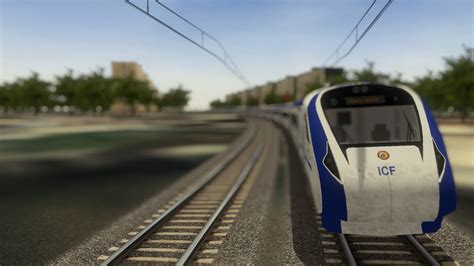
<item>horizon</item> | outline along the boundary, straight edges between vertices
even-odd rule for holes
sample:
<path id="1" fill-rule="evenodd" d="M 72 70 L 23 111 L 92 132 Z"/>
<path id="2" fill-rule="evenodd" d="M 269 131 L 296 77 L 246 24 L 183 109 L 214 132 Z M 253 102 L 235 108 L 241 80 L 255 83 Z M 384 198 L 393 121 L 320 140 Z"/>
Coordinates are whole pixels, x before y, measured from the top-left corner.
<path id="1" fill-rule="evenodd" d="M 227 94 L 247 88 L 217 61 L 149 18 L 133 9 L 123 1 L 69 1 L 1 0 L 0 82 L 11 81 L 16 78 L 26 76 L 36 70 L 44 80 L 52 81 L 55 75 L 61 75 L 71 68 L 77 74 L 87 73 L 99 67 L 104 67 L 106 75 L 111 75 L 111 61 L 134 61 L 140 64 L 162 93 L 179 84 L 192 91 L 189 110 L 207 109 L 211 100 L 222 98 Z M 342 1 L 241 1 L 229 0 L 225 1 L 207 0 L 182 2 L 168 1 L 170 6 L 220 40 L 254 86 L 278 80 L 288 75 L 295 75 L 319 67 L 350 30 L 371 1 L 346 2 Z M 467 0 L 445 1 L 395 1 L 350 56 L 336 66 L 348 71 L 363 68 L 368 60 L 374 62 L 377 71 L 393 74 L 401 73 L 404 78 L 411 81 L 431 71 L 438 72 L 444 68 L 443 57 L 456 57 L 463 53 L 463 46 L 473 47 L 472 14 L 472 2 Z"/>

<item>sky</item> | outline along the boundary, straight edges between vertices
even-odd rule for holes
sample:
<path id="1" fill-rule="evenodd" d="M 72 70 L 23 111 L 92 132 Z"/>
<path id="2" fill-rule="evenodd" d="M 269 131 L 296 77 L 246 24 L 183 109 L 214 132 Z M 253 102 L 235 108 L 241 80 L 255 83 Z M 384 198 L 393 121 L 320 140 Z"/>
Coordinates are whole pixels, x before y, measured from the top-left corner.
<path id="1" fill-rule="evenodd" d="M 162 92 L 181 84 L 192 91 L 189 110 L 207 108 L 210 101 L 217 98 L 223 99 L 226 94 L 244 89 L 248 87 L 229 72 L 219 61 L 137 10 L 122 0 L 0 0 L 0 83 L 29 75 L 33 71 L 39 72 L 42 78 L 52 81 L 56 75 L 63 74 L 69 68 L 78 73 L 86 73 L 101 67 L 110 75 L 111 61 L 137 61 Z M 218 39 L 224 46 L 252 85 L 258 85 L 307 71 L 313 67 L 322 66 L 327 58 L 355 25 L 373 0 L 160 0 L 173 9 Z M 395 0 L 390 7 L 350 55 L 337 65 L 347 70 L 359 69 L 365 66 L 367 60 L 375 62 L 376 70 L 389 73 L 400 73 L 406 78 L 411 80 L 432 71 L 442 70 L 444 66 L 443 57 L 459 56 L 463 51 L 463 45 L 473 47 L 473 0 Z M 151 12 L 158 17 L 200 42 L 200 35 L 188 25 L 181 23 L 151 0 Z M 361 26 L 362 30 L 386 1 L 379 0 Z M 205 39 L 205 45 L 214 51 L 217 46 Z M 146 0 L 131 0 L 138 5 L 143 5 Z"/>

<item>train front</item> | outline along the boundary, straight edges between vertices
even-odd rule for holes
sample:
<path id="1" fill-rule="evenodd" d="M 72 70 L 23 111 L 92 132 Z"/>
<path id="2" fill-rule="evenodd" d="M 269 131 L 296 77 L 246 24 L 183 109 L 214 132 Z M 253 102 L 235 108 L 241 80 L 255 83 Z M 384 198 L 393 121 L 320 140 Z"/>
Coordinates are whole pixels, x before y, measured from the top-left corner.
<path id="1" fill-rule="evenodd" d="M 313 141 L 320 175 L 323 206 L 322 211 L 323 226 L 330 231 L 351 234 L 378 235 L 394 235 L 424 233 L 437 231 L 441 225 L 442 218 L 455 209 L 455 191 L 453 178 L 443 142 L 437 126 L 429 111 L 424 105 L 419 96 L 409 89 L 373 84 L 358 84 L 326 89 L 322 91 L 314 101 L 314 111 L 320 125 L 313 125 L 312 130 L 320 126 L 325 136 Z"/>

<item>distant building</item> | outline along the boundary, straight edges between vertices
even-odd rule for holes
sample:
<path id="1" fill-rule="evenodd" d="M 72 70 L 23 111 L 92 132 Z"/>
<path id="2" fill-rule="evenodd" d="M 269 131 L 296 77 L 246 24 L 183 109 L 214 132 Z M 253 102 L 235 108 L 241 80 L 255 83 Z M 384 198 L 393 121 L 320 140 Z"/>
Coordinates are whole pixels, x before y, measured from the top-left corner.
<path id="1" fill-rule="evenodd" d="M 275 88 L 275 94 L 281 97 L 285 101 L 289 101 L 294 100 L 297 89 L 297 77 L 289 76 L 285 77 L 287 78 L 281 80 L 276 83 Z"/>
<path id="2" fill-rule="evenodd" d="M 126 78 L 132 75 L 135 79 L 148 82 L 151 87 L 157 91 L 157 96 L 158 94 L 158 89 L 151 80 L 138 63 L 130 61 L 131 62 L 124 61 L 120 61 L 122 62 L 115 61 L 117 62 L 112 62 L 112 77 L 115 78 Z"/>
<path id="3" fill-rule="evenodd" d="M 257 97 L 260 105 L 264 105 L 266 96 L 271 93 L 274 93 L 278 96 L 282 97 L 285 101 L 298 100 L 302 99 L 306 93 L 308 85 L 311 85 L 317 83 L 324 85 L 330 82 L 333 77 L 341 76 L 343 73 L 343 68 L 313 68 L 309 71 L 295 76 L 288 76 L 285 78 L 276 82 L 269 82 L 265 85 L 256 87 L 246 91 L 239 92 L 226 96 L 226 100 L 230 100 L 233 96 L 237 95 L 241 100 L 241 102 L 244 106 L 249 96 Z"/>
<path id="4" fill-rule="evenodd" d="M 240 101 L 242 105 L 246 105 L 247 104 L 248 92 L 244 90 L 244 91 L 239 92 L 239 95 Z"/>
<path id="5" fill-rule="evenodd" d="M 249 101 L 249 99 L 255 100 L 257 105 L 259 100 L 260 95 L 260 91 L 261 91 L 260 87 L 254 87 L 256 88 L 249 89 L 245 92 L 247 92 L 247 101 Z"/>
<path id="6" fill-rule="evenodd" d="M 297 76 L 296 83 L 296 88 L 295 99 L 302 99 L 306 92 L 307 86 L 311 84 L 318 83 L 324 85 L 329 82 L 331 77 L 339 76 L 343 74 L 343 68 L 313 68 L 309 71 L 301 74 Z"/>

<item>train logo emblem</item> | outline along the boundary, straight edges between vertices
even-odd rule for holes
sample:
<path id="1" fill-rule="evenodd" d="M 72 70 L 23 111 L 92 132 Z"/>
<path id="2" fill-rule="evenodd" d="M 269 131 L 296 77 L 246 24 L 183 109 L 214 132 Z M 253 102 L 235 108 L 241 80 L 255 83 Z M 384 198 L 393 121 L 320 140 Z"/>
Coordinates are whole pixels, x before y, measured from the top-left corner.
<path id="1" fill-rule="evenodd" d="M 388 152 L 384 151 L 379 151 L 377 154 L 378 158 L 382 160 L 386 160 L 390 158 L 390 154 Z"/>

